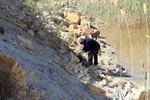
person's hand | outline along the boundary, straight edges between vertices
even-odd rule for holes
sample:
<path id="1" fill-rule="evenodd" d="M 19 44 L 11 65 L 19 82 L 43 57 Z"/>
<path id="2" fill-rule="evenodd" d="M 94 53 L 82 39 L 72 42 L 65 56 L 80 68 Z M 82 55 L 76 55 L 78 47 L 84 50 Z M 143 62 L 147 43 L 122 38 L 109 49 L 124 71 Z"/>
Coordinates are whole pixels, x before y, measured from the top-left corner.
<path id="1" fill-rule="evenodd" d="M 84 51 L 79 51 L 78 54 L 84 53 Z"/>
<path id="2" fill-rule="evenodd" d="M 82 51 L 79 51 L 78 54 L 81 54 Z"/>

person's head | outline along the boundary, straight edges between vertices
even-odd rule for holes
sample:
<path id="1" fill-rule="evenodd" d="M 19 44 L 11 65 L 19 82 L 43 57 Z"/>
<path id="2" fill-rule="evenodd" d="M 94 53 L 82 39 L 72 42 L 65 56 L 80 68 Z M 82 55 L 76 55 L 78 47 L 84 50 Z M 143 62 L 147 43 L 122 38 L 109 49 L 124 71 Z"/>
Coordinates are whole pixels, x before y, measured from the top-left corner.
<path id="1" fill-rule="evenodd" d="M 82 46 L 84 43 L 84 39 L 82 38 L 80 38 L 79 42 Z"/>

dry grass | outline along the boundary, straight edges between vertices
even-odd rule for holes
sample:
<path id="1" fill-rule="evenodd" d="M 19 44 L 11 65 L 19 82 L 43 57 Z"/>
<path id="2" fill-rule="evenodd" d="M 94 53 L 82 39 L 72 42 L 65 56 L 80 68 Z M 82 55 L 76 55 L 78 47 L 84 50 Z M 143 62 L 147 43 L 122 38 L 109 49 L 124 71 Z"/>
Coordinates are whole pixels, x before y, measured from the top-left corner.
<path id="1" fill-rule="evenodd" d="M 128 22 L 130 28 L 131 27 L 143 27 L 145 24 L 145 20 L 144 15 L 145 17 L 143 10 L 143 5 L 144 3 L 149 5 L 150 1 L 146 0 L 99 0 L 99 1 L 95 3 L 91 3 L 92 2 L 89 0 L 86 0 L 86 3 L 85 0 L 80 0 L 78 1 L 82 1 L 81 2 L 84 8 L 83 11 L 85 13 L 89 15 L 98 19 L 103 20 L 107 23 L 110 24 L 115 23 L 119 23 L 118 18 L 118 12 L 117 14 L 118 10 L 119 10 L 123 9 L 126 13 L 126 18 Z M 147 7 L 147 10 L 148 20 L 150 16 L 149 8 L 150 9 L 149 7 Z M 123 21 L 121 21 L 121 23 L 122 25 L 127 24 Z M 91 4 L 87 3 L 87 1 L 90 2 L 90 3 Z M 84 7 L 85 6 L 86 4 L 87 6 L 88 7 Z M 149 23 L 149 19 L 148 21 Z"/>

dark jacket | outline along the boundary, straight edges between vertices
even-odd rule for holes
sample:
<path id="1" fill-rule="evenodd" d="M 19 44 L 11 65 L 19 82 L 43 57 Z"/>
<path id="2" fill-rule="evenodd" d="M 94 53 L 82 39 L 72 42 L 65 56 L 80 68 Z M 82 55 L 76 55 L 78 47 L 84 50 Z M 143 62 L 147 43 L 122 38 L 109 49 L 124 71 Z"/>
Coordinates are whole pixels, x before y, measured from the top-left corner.
<path id="1" fill-rule="evenodd" d="M 87 52 L 90 51 L 95 48 L 96 50 L 96 48 L 100 48 L 100 46 L 98 42 L 92 39 L 85 39 L 84 42 L 84 46 L 82 50 L 83 51 Z"/>

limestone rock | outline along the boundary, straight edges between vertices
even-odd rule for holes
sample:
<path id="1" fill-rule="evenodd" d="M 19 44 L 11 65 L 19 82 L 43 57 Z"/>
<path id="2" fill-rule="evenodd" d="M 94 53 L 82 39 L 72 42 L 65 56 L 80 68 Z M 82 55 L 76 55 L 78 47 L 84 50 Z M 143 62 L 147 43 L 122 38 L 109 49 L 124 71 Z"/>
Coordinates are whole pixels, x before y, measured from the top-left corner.
<path id="1" fill-rule="evenodd" d="M 64 12 L 64 18 L 72 23 L 79 24 L 80 20 L 80 16 L 77 14 L 69 12 Z"/>
<path id="2" fill-rule="evenodd" d="M 41 30 L 36 33 L 41 36 L 45 36 L 45 32 Z"/>
<path id="3" fill-rule="evenodd" d="M 145 91 L 146 90 L 142 91 L 140 95 L 139 100 L 145 100 Z M 150 89 L 147 93 L 148 97 L 147 100 L 150 100 Z"/>
<path id="4" fill-rule="evenodd" d="M 88 92 L 94 95 L 101 96 L 106 96 L 106 91 L 91 84 L 91 83 L 87 83 L 89 84 L 86 84 L 86 88 Z"/>
<path id="5" fill-rule="evenodd" d="M 95 30 L 91 28 L 87 28 L 85 31 L 85 32 L 87 35 L 91 35 L 94 31 Z"/>
<path id="6" fill-rule="evenodd" d="M 62 29 L 62 31 L 69 32 L 70 31 L 68 27 L 67 26 L 63 26 Z"/>
<path id="7" fill-rule="evenodd" d="M 61 34 L 59 34 L 63 37 L 69 33 L 67 32 L 60 31 Z"/>
<path id="8" fill-rule="evenodd" d="M 21 98 L 19 97 L 25 95 L 25 91 L 22 91 L 21 88 L 24 88 L 26 85 L 24 74 L 25 74 L 25 70 L 20 67 L 14 59 L 10 58 L 5 55 L 0 55 L 0 74 L 1 72 L 0 81 L 1 79 L 0 86 L 3 88 L 0 88 L 1 89 L 0 92 L 2 92 L 4 88 L 5 94 L 6 96 L 10 97 L 15 95 L 17 99 L 18 98 Z M 19 87 L 21 89 L 16 89 Z"/>
<path id="9" fill-rule="evenodd" d="M 75 56 L 71 51 L 71 61 L 75 63 L 79 63 L 81 61 L 76 57 L 78 56 Z"/>
<path id="10" fill-rule="evenodd" d="M 67 26 L 68 28 L 70 24 L 71 23 L 66 20 L 62 18 L 56 17 L 58 18 L 54 18 L 53 21 L 53 22 L 57 24 L 63 23 L 63 25 Z"/>
<path id="11" fill-rule="evenodd" d="M 24 73 L 25 75 L 25 70 L 20 67 L 16 61 L 16 60 L 13 59 L 5 55 L 0 55 L 0 81 L 1 79 L 0 85 L 1 89 L 0 87 L 1 100 L 5 100 L 7 98 L 9 100 L 39 100 L 39 96 L 40 96 L 39 92 L 36 91 L 28 88 L 26 87 L 26 83 Z M 6 93 L 3 95 L 1 94 Z"/>
<path id="12" fill-rule="evenodd" d="M 45 40 L 44 39 L 42 43 L 47 46 L 50 47 L 51 47 L 51 45 L 49 41 Z"/>
<path id="13" fill-rule="evenodd" d="M 80 18 L 81 20 L 85 20 L 86 18 L 86 16 L 85 15 L 81 15 Z"/>
<path id="14" fill-rule="evenodd" d="M 37 31 L 40 24 L 38 21 L 36 21 L 32 24 L 31 28 L 34 32 Z"/>
<path id="15" fill-rule="evenodd" d="M 33 43 L 29 40 L 22 37 L 18 35 L 17 34 L 17 38 L 18 42 L 19 42 L 25 47 L 28 49 L 33 51 L 34 47 L 33 49 Z"/>
<path id="16" fill-rule="evenodd" d="M 22 24 L 18 24 L 17 27 L 23 31 L 25 30 L 25 28 Z"/>
<path id="17" fill-rule="evenodd" d="M 66 43 L 66 41 L 64 39 L 60 38 L 60 43 L 61 45 L 65 45 Z"/>
<path id="18" fill-rule="evenodd" d="M 70 73 L 70 72 L 67 66 L 65 64 L 61 66 L 69 75 Z"/>
<path id="19" fill-rule="evenodd" d="M 80 24 L 82 25 L 80 26 L 85 26 L 83 27 L 87 26 L 87 22 L 85 20 L 81 20 Z"/>
<path id="20" fill-rule="evenodd" d="M 75 29 L 73 30 L 75 35 L 77 36 L 81 36 L 81 34 L 82 30 L 79 28 L 77 29 Z"/>
<path id="21" fill-rule="evenodd" d="M 142 100 L 142 96 L 141 93 L 143 92 L 144 88 L 145 87 L 141 87 L 139 88 L 135 91 L 131 91 L 133 92 L 133 97 L 135 100 L 139 100 L 139 96 Z M 141 94 L 141 98 L 140 96 Z M 145 100 L 144 98 L 143 100 Z"/>
<path id="22" fill-rule="evenodd" d="M 34 37 L 34 32 L 32 30 L 28 30 L 28 34 L 33 37 Z"/>
<path id="23" fill-rule="evenodd" d="M 105 79 L 103 79 L 100 84 L 100 86 L 106 86 L 107 84 L 107 80 Z"/>
<path id="24" fill-rule="evenodd" d="M 73 24 L 71 24 L 70 26 L 69 24 L 69 29 L 73 30 L 74 29 L 78 29 L 77 25 Z"/>

